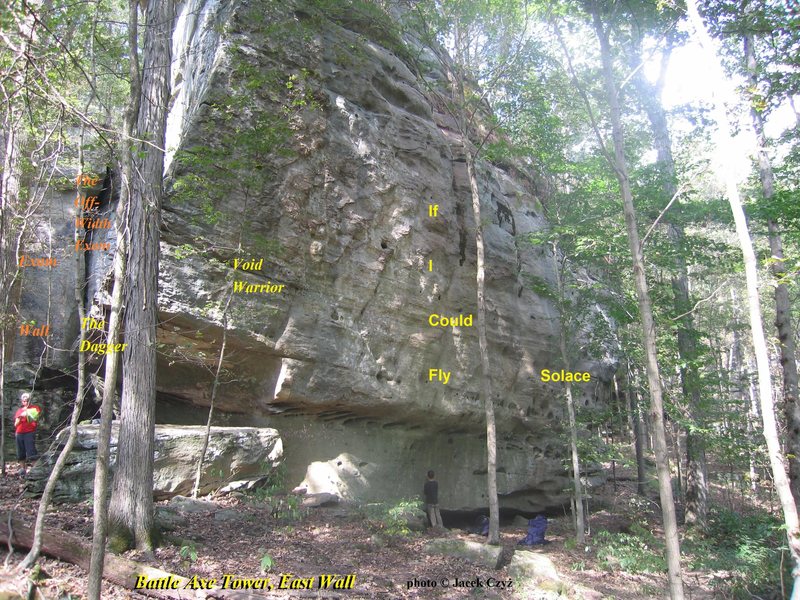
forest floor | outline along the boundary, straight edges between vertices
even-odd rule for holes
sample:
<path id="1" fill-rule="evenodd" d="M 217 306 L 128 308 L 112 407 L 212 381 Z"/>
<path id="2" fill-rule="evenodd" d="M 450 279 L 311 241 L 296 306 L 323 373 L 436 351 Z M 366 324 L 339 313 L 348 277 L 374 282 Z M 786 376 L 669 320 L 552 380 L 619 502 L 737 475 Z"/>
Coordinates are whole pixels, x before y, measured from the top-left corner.
<path id="1" fill-rule="evenodd" d="M 480 542 L 485 538 L 459 529 L 391 536 L 380 524 L 355 507 L 339 506 L 297 510 L 279 519 L 273 515 L 274 500 L 228 496 L 208 499 L 217 505 L 216 511 L 184 513 L 152 556 L 146 557 L 129 551 L 125 556 L 185 577 L 216 578 L 269 578 L 276 587 L 283 573 L 296 578 L 318 577 L 322 574 L 355 575 L 354 589 L 334 592 L 299 592 L 305 597 L 336 598 L 510 598 L 546 599 L 562 597 L 583 598 L 588 600 L 666 598 L 666 578 L 657 572 L 633 574 L 614 567 L 614 561 L 602 557 L 601 546 L 591 541 L 586 548 L 575 548 L 570 520 L 566 517 L 550 518 L 547 533 L 549 544 L 524 550 L 515 543 L 527 534 L 520 521 L 502 525 L 500 538 L 508 556 L 513 551 L 543 554 L 552 561 L 563 584 L 558 590 L 520 591 L 525 582 L 515 581 L 512 590 L 485 587 L 490 577 L 495 581 L 513 581 L 507 566 L 497 570 L 460 557 L 427 554 L 425 544 L 442 537 Z M 659 536 L 660 519 L 655 505 L 630 511 L 634 496 L 631 486 L 621 484 L 613 490 L 610 483 L 595 492 L 593 504 L 606 506 L 591 513 L 592 541 L 603 531 L 614 533 L 630 531 L 636 518 L 641 527 Z M 45 556 L 40 562 L 49 579 L 40 582 L 38 598 L 65 600 L 85 597 L 86 573 L 77 567 Z M 39 501 L 22 497 L 23 482 L 11 464 L 8 478 L 0 481 L 0 513 L 5 517 L 9 511 L 25 523 L 33 523 Z M 68 532 L 90 541 L 92 526 L 92 510 L 89 503 L 55 506 L 46 524 L 49 530 Z M 726 578 L 726 572 L 688 571 L 683 572 L 688 599 L 729 597 L 715 592 L 715 585 Z M 26 590 L 26 578 L 12 570 L 24 555 L 16 551 L 11 556 L 0 554 L 7 564 L 0 566 L 0 599 L 5 592 Z M 103 599 L 142 598 L 139 593 L 104 582 Z M 448 587 L 414 587 L 414 582 L 448 580 Z M 465 581 L 477 578 L 485 584 L 479 588 L 456 587 L 456 580 Z M 268 572 L 262 571 L 262 559 L 268 554 L 272 563 Z M 298 593 L 286 590 L 284 598 L 299 597 Z"/>

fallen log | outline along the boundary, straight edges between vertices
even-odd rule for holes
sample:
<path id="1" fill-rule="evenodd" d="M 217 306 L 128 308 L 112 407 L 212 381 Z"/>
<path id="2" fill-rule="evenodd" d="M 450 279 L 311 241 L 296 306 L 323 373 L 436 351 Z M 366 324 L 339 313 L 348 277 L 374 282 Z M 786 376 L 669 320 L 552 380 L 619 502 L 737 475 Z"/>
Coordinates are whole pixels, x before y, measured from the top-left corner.
<path id="1" fill-rule="evenodd" d="M 107 554 L 105 558 L 103 578 L 110 582 L 135 592 L 149 597 L 172 600 L 206 600 L 210 599 L 231 600 L 258 600 L 266 598 L 286 598 L 287 596 L 277 592 L 265 591 L 258 593 L 226 589 L 191 589 L 192 579 L 180 576 L 112 554 Z M 53 533 L 45 530 L 42 537 L 42 552 L 57 559 L 76 565 L 88 572 L 91 554 L 90 545 L 79 538 L 64 532 Z M 30 548 L 33 538 L 33 529 L 17 520 L 11 520 L 12 535 L 10 541 L 8 521 L 0 522 L 0 544 L 11 544 L 15 547 Z M 320 590 L 312 593 L 304 590 L 291 590 L 291 597 L 302 596 L 316 598 L 340 598 L 342 594 Z M 151 582 L 155 580 L 165 582 L 164 589 L 155 589 L 137 588 L 136 583 L 143 577 Z"/>

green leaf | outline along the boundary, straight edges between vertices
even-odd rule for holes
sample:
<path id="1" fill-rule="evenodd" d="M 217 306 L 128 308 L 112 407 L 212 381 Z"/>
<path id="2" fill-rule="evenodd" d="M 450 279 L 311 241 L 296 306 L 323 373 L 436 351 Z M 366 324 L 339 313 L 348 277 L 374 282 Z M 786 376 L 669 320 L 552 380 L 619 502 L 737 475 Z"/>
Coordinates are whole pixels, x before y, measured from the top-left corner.
<path id="1" fill-rule="evenodd" d="M 270 554 L 266 553 L 261 557 L 260 563 L 261 571 L 266 572 L 270 571 L 274 564 L 274 561 Z"/>

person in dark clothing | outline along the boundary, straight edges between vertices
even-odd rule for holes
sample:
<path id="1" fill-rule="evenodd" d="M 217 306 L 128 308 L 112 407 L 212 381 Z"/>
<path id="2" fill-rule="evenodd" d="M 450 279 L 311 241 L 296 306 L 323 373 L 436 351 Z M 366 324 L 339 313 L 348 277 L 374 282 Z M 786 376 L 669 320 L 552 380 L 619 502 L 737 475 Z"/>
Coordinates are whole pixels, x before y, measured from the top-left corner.
<path id="1" fill-rule="evenodd" d="M 427 479 L 424 485 L 424 495 L 427 513 L 432 527 L 436 527 L 443 528 L 443 522 L 439 508 L 438 495 L 438 481 L 436 481 L 434 471 L 429 470 L 427 474 Z"/>

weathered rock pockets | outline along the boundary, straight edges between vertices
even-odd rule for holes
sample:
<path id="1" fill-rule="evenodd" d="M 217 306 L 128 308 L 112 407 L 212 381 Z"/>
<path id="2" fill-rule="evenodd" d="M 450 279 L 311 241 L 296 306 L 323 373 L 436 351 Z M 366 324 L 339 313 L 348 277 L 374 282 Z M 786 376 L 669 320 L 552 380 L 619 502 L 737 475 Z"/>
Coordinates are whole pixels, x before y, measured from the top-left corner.
<path id="1" fill-rule="evenodd" d="M 367 419 L 379 426 L 391 425 L 468 436 L 480 444 L 484 408 L 478 400 L 479 357 L 474 328 L 434 328 L 427 325 L 430 313 L 458 316 L 475 312 L 475 249 L 468 183 L 458 138 L 440 97 L 422 82 L 442 79 L 441 73 L 416 71 L 426 58 L 411 65 L 400 58 L 399 39 L 376 39 L 381 28 L 352 17 L 345 23 L 305 3 L 218 2 L 197 0 L 183 9 L 207 17 L 188 34 L 182 30 L 175 66 L 177 85 L 168 136 L 176 149 L 212 144 L 230 127 L 256 127 L 260 114 L 284 115 L 286 141 L 261 164 L 248 163 L 246 147 L 239 148 L 247 169 L 265 169 L 272 174 L 259 189 L 215 199 L 214 208 L 223 215 L 212 224 L 203 220 L 202 205 L 175 202 L 166 204 L 160 307 L 172 325 L 165 327 L 164 343 L 202 349 L 211 335 L 219 339 L 220 312 L 203 312 L 208 301 L 222 305 L 233 258 L 266 258 L 263 270 L 252 274 L 252 283 L 275 282 L 286 286 L 280 295 L 234 297 L 229 368 L 250 380 L 223 389 L 222 410 L 298 413 L 339 420 Z M 558 318 L 553 303 L 534 294 L 525 283 L 531 276 L 553 283 L 553 274 L 544 250 L 521 239 L 547 225 L 529 181 L 482 161 L 479 167 L 484 212 L 492 217 L 486 228 L 488 329 L 500 444 L 501 492 L 514 495 L 550 479 L 551 495 L 560 484 L 562 445 L 552 433 L 563 417 L 558 390 L 537 384 L 536 369 L 556 366 Z M 180 377 L 161 378 L 160 389 L 190 403 L 208 402 L 194 381 L 208 377 L 191 367 Z M 588 356 L 580 365 L 602 383 L 581 390 L 583 403 L 601 401 L 609 376 L 609 366 Z M 247 87 L 248 104 L 233 117 L 214 110 L 215 101 L 243 94 L 236 86 Z M 214 58 L 201 74 L 192 66 L 196 56 L 209 56 L 210 30 L 217 31 Z M 173 160 L 169 176 L 175 183 L 198 172 Z M 427 379 L 431 367 L 453 372 L 448 385 Z M 269 85 L 258 88 L 235 76 L 239 72 L 255 74 Z M 182 260 L 175 248 L 190 244 L 199 251 Z M 210 325 L 218 327 L 196 341 L 190 330 Z M 241 230 L 243 250 L 239 255 L 230 250 Z M 428 203 L 439 204 L 439 217 L 427 217 Z M 268 255 L 259 240 L 274 243 Z M 197 248 L 197 240 L 208 240 L 207 248 Z"/>
<path id="2" fill-rule="evenodd" d="M 431 54 L 392 33 L 390 22 L 328 3 L 239 0 L 188 0 L 180 4 L 174 40 L 173 88 L 167 134 L 169 195 L 163 208 L 158 384 L 161 421 L 203 423 L 205 412 L 181 407 L 207 407 L 222 334 L 222 310 L 233 281 L 282 287 L 278 293 L 233 293 L 226 354 L 217 407 L 223 423 L 277 427 L 284 441 L 289 484 L 302 482 L 309 492 L 375 500 L 419 495 L 426 469 L 437 470 L 443 508 L 470 510 L 486 506 L 484 408 L 478 397 L 480 368 L 475 327 L 430 327 L 431 313 L 454 317 L 475 313 L 475 244 L 469 187 L 458 135 L 446 108 L 446 92 L 431 88 L 444 79 Z M 488 336 L 498 431 L 498 482 L 502 506 L 532 513 L 565 501 L 562 388 L 539 383 L 538 370 L 558 367 L 558 315 L 553 303 L 531 291 L 530 278 L 553 285 L 552 262 L 545 249 L 524 242 L 525 235 L 548 227 L 532 183 L 516 169 L 478 162 L 485 226 Z M 575 390 L 585 406 L 606 401 L 613 364 L 609 357 L 585 356 L 571 367 L 592 373 L 592 383 Z M 259 270 L 234 270 L 234 260 L 264 261 Z M 451 372 L 448 384 L 429 379 L 430 368 Z M 437 218 L 428 217 L 428 204 L 439 204 Z"/>

